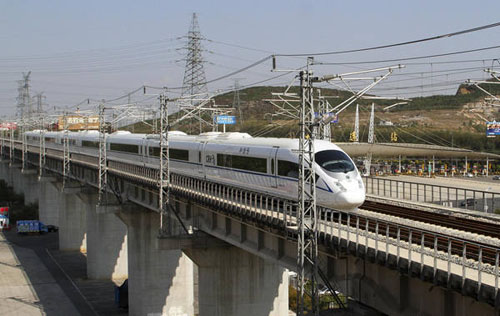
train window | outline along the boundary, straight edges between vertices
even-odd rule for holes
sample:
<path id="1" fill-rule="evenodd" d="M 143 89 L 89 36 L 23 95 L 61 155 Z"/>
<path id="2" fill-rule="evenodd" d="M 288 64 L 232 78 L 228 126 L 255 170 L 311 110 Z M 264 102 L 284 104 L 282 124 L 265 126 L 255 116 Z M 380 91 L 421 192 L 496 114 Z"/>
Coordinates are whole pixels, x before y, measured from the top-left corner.
<path id="1" fill-rule="evenodd" d="M 180 149 L 169 148 L 169 159 L 174 159 L 178 160 L 189 161 L 189 151 Z M 158 147 L 149 147 L 149 156 L 159 157 L 160 155 L 160 148 Z"/>
<path id="2" fill-rule="evenodd" d="M 153 156 L 158 157 L 160 156 L 160 148 L 158 147 L 149 147 L 149 156 Z"/>
<path id="3" fill-rule="evenodd" d="M 124 144 L 115 143 L 111 143 L 110 146 L 110 150 L 114 151 L 118 151 L 123 152 L 133 153 L 137 154 L 139 146 L 138 145 Z"/>
<path id="4" fill-rule="evenodd" d="M 99 142 L 95 141 L 92 141 L 82 140 L 82 146 L 85 147 L 91 147 L 98 148 L 99 146 Z"/>
<path id="5" fill-rule="evenodd" d="M 180 160 L 189 161 L 189 152 L 188 150 L 184 150 L 178 149 L 169 148 L 169 158 L 171 159 L 175 159 Z"/>
<path id="6" fill-rule="evenodd" d="M 221 154 L 217 154 L 217 165 L 223 167 L 228 167 L 230 168 L 232 166 L 231 159 L 232 156 L 230 155 Z"/>
<path id="7" fill-rule="evenodd" d="M 267 173 L 267 159 L 263 158 L 258 158 L 254 157 L 231 155 L 221 154 L 217 154 L 217 165 L 219 166 L 238 169 L 246 170 L 263 173 Z"/>
<path id="8" fill-rule="evenodd" d="M 275 174 L 275 170 L 274 159 L 271 159 L 271 174 L 273 175 Z"/>
<path id="9" fill-rule="evenodd" d="M 327 150 L 323 151 L 315 153 L 315 162 L 324 169 L 331 172 L 344 172 L 346 173 L 354 170 L 355 168 L 349 157 L 345 153 L 341 151 L 335 150 Z"/>
<path id="10" fill-rule="evenodd" d="M 297 163 L 289 162 L 291 161 L 278 160 L 278 175 L 283 176 L 295 178 L 298 178 L 299 174 L 299 166 Z"/>
<path id="11" fill-rule="evenodd" d="M 45 142 L 55 142 L 55 138 L 47 137 L 45 137 Z"/>

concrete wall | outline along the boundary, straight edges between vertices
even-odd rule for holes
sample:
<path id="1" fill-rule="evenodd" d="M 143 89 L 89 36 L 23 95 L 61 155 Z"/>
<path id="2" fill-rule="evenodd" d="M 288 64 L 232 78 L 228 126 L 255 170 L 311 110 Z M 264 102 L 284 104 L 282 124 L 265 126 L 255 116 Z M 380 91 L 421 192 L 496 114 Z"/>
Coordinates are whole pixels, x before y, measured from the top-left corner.
<path id="1" fill-rule="evenodd" d="M 49 225 L 54 225 L 59 226 L 59 216 L 60 208 L 64 205 L 62 200 L 63 196 L 60 186 L 56 182 L 56 178 L 46 177 L 42 177 L 40 180 L 40 187 L 39 210 L 39 218 L 44 224 Z"/>
<path id="2" fill-rule="evenodd" d="M 10 168 L 13 169 L 13 176 L 14 190 L 17 192 L 24 192 L 25 204 L 38 203 L 40 194 L 40 187 L 38 179 L 38 174 L 33 170 L 24 170 L 22 173 L 20 169 L 14 168 Z"/>
<path id="3" fill-rule="evenodd" d="M 172 316 L 190 316 L 194 314 L 193 262 L 179 250 L 158 250 L 158 237 L 160 218 L 158 213 L 145 210 L 137 210 L 133 212 L 123 211 L 119 213 L 120 218 L 128 225 L 128 242 L 129 306 L 129 315 L 143 315 L 154 314 Z"/>
<path id="4" fill-rule="evenodd" d="M 87 276 L 91 279 L 106 279 L 123 280 L 128 277 L 127 226 L 113 213 L 100 213 L 96 210 L 97 198 L 97 194 L 87 195 L 87 217 L 86 221 L 87 225 Z"/>
<path id="5" fill-rule="evenodd" d="M 242 315 L 265 316 L 288 316 L 288 275 L 287 270 L 274 263 L 268 261 L 236 247 L 227 245 L 227 247 L 214 247 L 206 249 L 191 249 L 185 250 L 198 266 L 199 284 L 199 306 L 200 316 L 233 316 Z"/>
<path id="6" fill-rule="evenodd" d="M 72 251 L 77 250 L 85 253 L 87 250 L 87 212 L 93 206 L 87 205 L 85 196 L 79 195 L 80 189 L 65 189 L 61 194 L 62 196 L 59 209 L 59 249 L 65 251 Z"/>
<path id="7" fill-rule="evenodd" d="M 425 282 L 417 278 L 410 277 L 401 274 L 397 271 L 389 269 L 381 265 L 373 263 L 352 256 L 348 256 L 342 259 L 328 259 L 328 274 L 330 279 L 338 284 L 342 293 L 347 293 L 350 297 L 382 312 L 388 315 L 455 315 L 459 316 L 476 315 L 496 315 L 494 308 L 490 305 L 479 302 L 470 297 L 461 295 L 460 293 Z"/>
<path id="8" fill-rule="evenodd" d="M 9 167 L 9 163 L 3 161 L 0 164 L 0 179 L 6 181 L 9 185 L 13 187 L 14 191 L 19 194 L 23 194 L 25 198 L 25 204 L 34 203 L 38 202 L 40 194 L 40 187 L 38 181 L 38 175 L 34 169 L 29 169 L 22 171 L 19 164 L 15 167 Z"/>

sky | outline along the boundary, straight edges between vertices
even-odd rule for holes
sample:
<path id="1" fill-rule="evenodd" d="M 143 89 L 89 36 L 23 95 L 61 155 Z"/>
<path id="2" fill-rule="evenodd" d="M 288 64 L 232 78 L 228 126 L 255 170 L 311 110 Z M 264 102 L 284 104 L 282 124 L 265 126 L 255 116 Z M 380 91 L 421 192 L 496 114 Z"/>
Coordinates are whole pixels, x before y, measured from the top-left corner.
<path id="1" fill-rule="evenodd" d="M 387 1 L 282 0 L 270 1 L 154 1 L 102 0 L 72 1 L 0 0 L 0 116 L 13 116 L 16 112 L 17 82 L 24 72 L 31 71 L 31 94 L 43 92 L 45 96 L 45 108 L 53 110 L 72 107 L 86 99 L 93 104 L 101 100 L 115 99 L 144 85 L 173 88 L 182 86 L 185 64 L 186 38 L 193 12 L 197 13 L 201 31 L 205 73 L 209 81 L 247 66 L 271 54 L 315 53 L 355 49 L 408 41 L 499 22 L 500 2 L 487 0 L 479 2 L 462 1 Z M 404 69 L 394 71 L 390 78 L 376 86 L 371 92 L 383 96 L 404 98 L 436 94 L 454 94 L 460 83 L 468 79 L 489 79 L 483 68 L 500 66 L 494 59 L 500 57 L 500 48 L 490 49 L 436 58 L 424 58 L 403 61 L 370 63 L 366 62 L 432 55 L 491 47 L 499 45 L 500 26 L 464 35 L 394 48 L 355 53 L 316 56 L 313 70 L 316 75 L 337 74 L 405 63 Z M 207 85 L 211 93 L 231 90 L 238 77 L 242 86 L 251 86 L 258 82 L 276 77 L 277 73 L 271 71 L 272 63 L 268 60 L 250 69 Z M 306 57 L 277 57 L 277 64 L 280 69 L 297 69 L 305 65 Z M 270 85 L 285 86 L 296 76 L 296 71 L 265 82 Z M 154 102 L 155 98 L 140 91 L 130 97 L 132 102 Z M 368 82 L 352 82 L 349 86 L 357 91 Z M 181 91 L 172 88 L 170 95 L 175 96 Z M 128 101 L 120 98 L 115 104 Z"/>

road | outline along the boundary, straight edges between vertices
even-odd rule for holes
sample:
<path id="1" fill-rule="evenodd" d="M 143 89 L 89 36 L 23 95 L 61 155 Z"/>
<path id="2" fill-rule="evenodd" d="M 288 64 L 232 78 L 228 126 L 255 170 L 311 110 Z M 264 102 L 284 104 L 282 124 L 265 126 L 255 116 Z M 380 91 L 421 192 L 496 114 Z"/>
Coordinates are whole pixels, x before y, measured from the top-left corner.
<path id="1" fill-rule="evenodd" d="M 57 240 L 57 236 L 52 235 L 38 236 L 27 236 L 20 244 L 13 241 L 19 237 L 13 232 L 0 233 L 0 315 L 96 315 L 88 313 L 84 308 L 73 303 L 79 299 L 72 298 L 72 292 L 67 280 L 65 280 L 64 275 L 50 259 L 45 249 L 44 244 L 53 244 L 53 240 Z"/>
<path id="2" fill-rule="evenodd" d="M 25 283 L 30 284 L 33 297 L 28 299 L 38 300 L 32 308 L 36 307 L 38 313 L 22 313 L 22 315 L 39 315 L 41 311 L 47 315 L 80 315 L 84 316 L 107 315 L 127 315 L 126 311 L 117 309 L 114 304 L 114 284 L 107 280 L 87 280 L 86 275 L 86 256 L 78 252 L 62 252 L 58 250 L 58 233 L 51 233 L 40 235 L 18 235 L 13 231 L 0 233 L 0 237 L 4 239 L 4 243 L 12 249 L 13 256 L 18 258 L 18 263 L 25 272 Z M 2 295 L 2 268 L 6 269 L 0 263 L 0 299 Z M 0 316 L 4 314 L 0 308 Z M 24 282 L 19 278 L 20 284 Z M 42 283 L 37 280 L 43 279 Z M 3 254 L 6 250 L 0 252 Z"/>

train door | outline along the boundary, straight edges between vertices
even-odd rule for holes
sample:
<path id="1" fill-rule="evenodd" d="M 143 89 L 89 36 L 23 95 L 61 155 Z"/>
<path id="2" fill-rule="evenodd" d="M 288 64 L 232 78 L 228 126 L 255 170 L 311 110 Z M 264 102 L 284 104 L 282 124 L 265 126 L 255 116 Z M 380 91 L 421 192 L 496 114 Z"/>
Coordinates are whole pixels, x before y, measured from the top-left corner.
<path id="1" fill-rule="evenodd" d="M 140 154 L 141 155 L 143 164 L 146 164 L 144 163 L 148 162 L 147 155 L 148 151 L 147 144 L 147 139 L 142 139 L 140 149 L 141 149 Z"/>
<path id="2" fill-rule="evenodd" d="M 204 163 L 205 165 L 204 153 L 206 142 L 200 142 L 198 146 L 198 161 L 199 165 L 198 166 L 198 174 L 201 176 L 205 176 L 205 170 Z"/>
<path id="3" fill-rule="evenodd" d="M 271 151 L 270 167 L 271 175 L 272 175 L 271 180 L 271 187 L 277 188 L 278 187 L 277 168 L 278 165 L 277 158 L 279 147 L 273 147 Z"/>

